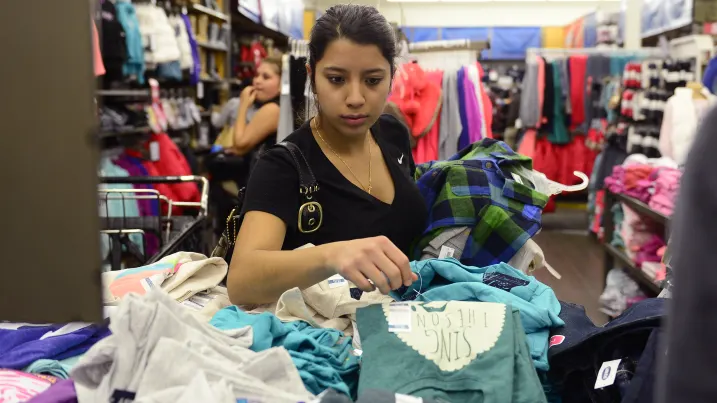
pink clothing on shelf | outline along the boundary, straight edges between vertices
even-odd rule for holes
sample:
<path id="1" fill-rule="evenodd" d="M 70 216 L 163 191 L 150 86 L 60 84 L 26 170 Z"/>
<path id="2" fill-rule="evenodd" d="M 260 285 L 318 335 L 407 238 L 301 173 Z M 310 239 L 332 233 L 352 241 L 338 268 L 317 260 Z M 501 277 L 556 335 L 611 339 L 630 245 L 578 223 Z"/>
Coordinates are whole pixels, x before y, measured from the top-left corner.
<path id="1" fill-rule="evenodd" d="M 435 122 L 426 135 L 418 139 L 416 147 L 413 151 L 414 160 L 416 164 L 420 164 L 426 162 L 438 160 L 439 129 L 440 127 L 440 113 L 437 117 Z M 434 84 L 440 88 L 442 87 L 443 71 L 430 71 L 426 73 L 426 81 Z"/>
<path id="2" fill-rule="evenodd" d="M 97 29 L 95 24 L 93 20 L 92 25 L 92 42 L 93 52 L 94 68 L 94 72 L 95 76 L 99 76 L 104 75 L 106 71 L 104 66 L 99 44 L 99 39 Z"/>

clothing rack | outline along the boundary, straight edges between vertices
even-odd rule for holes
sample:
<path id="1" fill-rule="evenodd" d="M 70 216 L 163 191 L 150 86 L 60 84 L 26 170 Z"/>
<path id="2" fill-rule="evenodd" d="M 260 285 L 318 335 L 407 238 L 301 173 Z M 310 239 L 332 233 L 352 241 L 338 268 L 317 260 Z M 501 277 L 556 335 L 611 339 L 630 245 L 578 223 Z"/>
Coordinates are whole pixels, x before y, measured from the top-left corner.
<path id="1" fill-rule="evenodd" d="M 290 54 L 295 57 L 308 57 L 309 51 L 309 41 L 300 39 L 296 39 L 290 38 L 289 43 Z"/>
<path id="2" fill-rule="evenodd" d="M 625 48 L 528 48 L 526 52 L 526 62 L 534 60 L 536 56 L 549 56 L 556 57 L 574 55 L 597 55 L 624 56 L 637 55 L 651 57 L 663 57 L 667 56 L 664 49 L 655 47 L 656 48 L 623 49 Z"/>
<path id="3" fill-rule="evenodd" d="M 472 50 L 478 52 L 490 48 L 490 44 L 489 41 L 476 41 L 465 39 L 460 39 L 456 40 L 448 40 L 428 41 L 413 43 L 409 44 L 409 50 L 412 54 L 419 53 L 465 50 Z"/>
<path id="4" fill-rule="evenodd" d="M 429 41 L 409 44 L 409 59 L 420 64 L 424 69 L 457 69 L 461 67 L 475 62 L 479 59 L 481 51 L 489 48 L 489 41 L 475 41 L 464 39 L 459 40 L 449 40 Z"/>

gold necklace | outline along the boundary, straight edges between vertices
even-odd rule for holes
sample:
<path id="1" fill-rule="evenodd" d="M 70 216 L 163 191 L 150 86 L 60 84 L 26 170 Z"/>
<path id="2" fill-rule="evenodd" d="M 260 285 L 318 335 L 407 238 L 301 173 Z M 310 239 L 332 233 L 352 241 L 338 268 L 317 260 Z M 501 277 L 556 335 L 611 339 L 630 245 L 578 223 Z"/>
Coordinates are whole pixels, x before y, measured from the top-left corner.
<path id="1" fill-rule="evenodd" d="M 333 148 L 323 137 L 319 128 L 318 123 L 316 123 L 316 119 L 314 119 L 313 126 L 322 142 L 325 143 L 332 153 L 344 164 L 355 179 L 366 192 L 370 195 L 372 192 L 372 151 L 371 142 L 369 138 L 370 134 L 367 136 L 367 140 L 369 143 L 369 172 L 368 187 L 366 187 L 354 172 L 349 165 Z"/>

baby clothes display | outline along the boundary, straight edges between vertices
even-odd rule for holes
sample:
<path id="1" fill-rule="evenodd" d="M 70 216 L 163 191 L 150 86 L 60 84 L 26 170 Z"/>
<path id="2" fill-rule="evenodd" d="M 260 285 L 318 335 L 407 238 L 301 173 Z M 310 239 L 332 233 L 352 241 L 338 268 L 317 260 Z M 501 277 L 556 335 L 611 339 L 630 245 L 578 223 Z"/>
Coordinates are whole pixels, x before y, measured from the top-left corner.
<path id="1" fill-rule="evenodd" d="M 517 308 L 506 304 L 452 301 L 435 301 L 375 305 L 359 309 L 357 313 L 359 331 L 362 336 L 363 356 L 358 394 L 361 398 L 366 389 L 380 389 L 425 398 L 456 402 L 488 401 L 537 403 L 546 401 L 543 389 L 530 359 Z M 399 308 L 407 324 L 406 330 L 392 329 L 394 316 Z"/>

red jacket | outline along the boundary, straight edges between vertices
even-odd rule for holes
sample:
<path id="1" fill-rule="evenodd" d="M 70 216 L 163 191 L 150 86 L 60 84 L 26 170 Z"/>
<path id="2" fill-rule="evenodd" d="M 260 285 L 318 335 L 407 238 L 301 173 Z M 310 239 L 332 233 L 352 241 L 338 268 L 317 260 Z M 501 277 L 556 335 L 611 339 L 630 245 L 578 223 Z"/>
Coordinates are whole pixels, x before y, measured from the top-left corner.
<path id="1" fill-rule="evenodd" d="M 436 122 L 439 114 L 442 103 L 441 97 L 442 93 L 441 87 L 434 82 L 428 80 L 424 71 L 417 63 L 406 63 L 399 68 L 394 79 L 389 101 L 395 103 L 404 116 L 413 136 L 419 138 L 429 132 Z"/>

